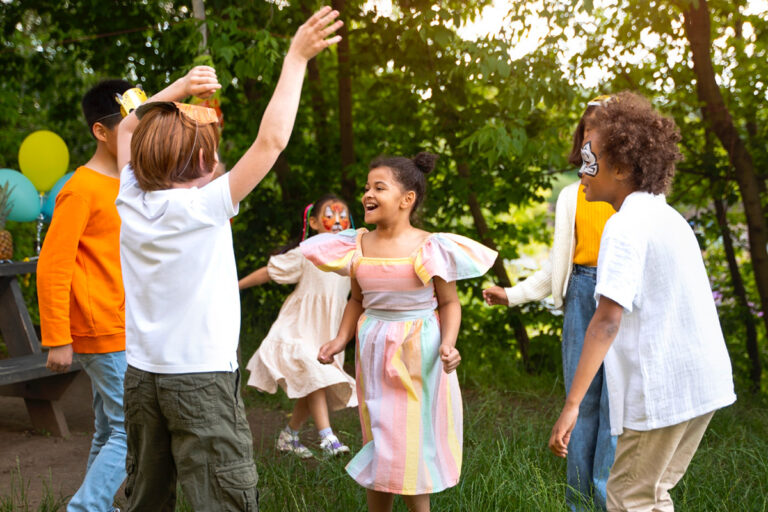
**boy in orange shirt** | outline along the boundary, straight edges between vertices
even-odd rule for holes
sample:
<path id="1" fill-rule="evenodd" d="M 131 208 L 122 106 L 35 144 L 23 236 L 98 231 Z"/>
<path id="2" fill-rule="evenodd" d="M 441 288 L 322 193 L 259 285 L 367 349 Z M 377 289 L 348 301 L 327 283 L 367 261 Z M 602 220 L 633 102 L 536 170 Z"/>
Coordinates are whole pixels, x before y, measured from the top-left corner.
<path id="1" fill-rule="evenodd" d="M 115 204 L 119 186 L 119 171 L 116 160 L 117 127 L 123 117 L 115 97 L 133 86 L 124 80 L 105 80 L 93 87 L 83 96 L 82 109 L 98 148 L 90 160 L 79 168 L 58 194 L 53 218 L 42 248 L 37 269 L 37 285 L 43 345 L 49 347 L 47 366 L 51 371 L 66 371 L 72 363 L 74 353 L 92 382 L 95 429 L 84 481 L 67 506 L 68 511 L 114 511 L 113 499 L 125 477 L 126 438 L 123 409 L 123 385 L 126 368 L 125 346 L 124 296 L 119 251 L 120 220 Z"/>

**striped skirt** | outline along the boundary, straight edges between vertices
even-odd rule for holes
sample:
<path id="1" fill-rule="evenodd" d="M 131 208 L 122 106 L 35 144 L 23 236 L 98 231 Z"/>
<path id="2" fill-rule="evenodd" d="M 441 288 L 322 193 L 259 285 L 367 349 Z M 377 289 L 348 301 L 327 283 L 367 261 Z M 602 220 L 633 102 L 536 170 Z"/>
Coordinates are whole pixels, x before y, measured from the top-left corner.
<path id="1" fill-rule="evenodd" d="M 356 360 L 356 386 L 363 437 L 363 446 L 346 467 L 347 472 L 363 487 L 378 491 L 408 495 L 435 493 L 456 485 L 459 479 L 462 459 L 462 404 L 456 371 L 446 375 L 439 357 L 441 339 L 439 319 L 435 310 L 394 312 L 368 309 L 361 317 L 358 324 Z"/>

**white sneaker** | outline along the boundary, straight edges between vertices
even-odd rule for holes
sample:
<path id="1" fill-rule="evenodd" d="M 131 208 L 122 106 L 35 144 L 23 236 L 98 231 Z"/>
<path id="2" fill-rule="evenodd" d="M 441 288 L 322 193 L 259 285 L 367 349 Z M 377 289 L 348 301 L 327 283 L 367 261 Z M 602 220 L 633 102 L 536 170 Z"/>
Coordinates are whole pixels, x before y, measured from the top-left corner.
<path id="1" fill-rule="evenodd" d="M 284 429 L 280 431 L 276 446 L 279 451 L 292 453 L 303 459 L 314 457 L 313 456 L 312 452 L 301 443 L 298 436 L 291 433 Z"/>
<path id="2" fill-rule="evenodd" d="M 320 443 L 321 448 L 325 454 L 333 456 L 342 454 L 350 451 L 348 447 L 339 441 L 339 440 L 334 434 L 330 434 L 322 439 Z"/>

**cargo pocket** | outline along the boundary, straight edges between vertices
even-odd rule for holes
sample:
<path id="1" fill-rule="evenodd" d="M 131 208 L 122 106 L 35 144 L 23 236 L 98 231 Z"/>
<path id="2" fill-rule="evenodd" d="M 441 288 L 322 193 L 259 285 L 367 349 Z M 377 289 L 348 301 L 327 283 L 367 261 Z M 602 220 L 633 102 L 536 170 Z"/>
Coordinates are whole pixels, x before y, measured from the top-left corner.
<path id="1" fill-rule="evenodd" d="M 216 466 L 215 471 L 218 485 L 221 491 L 222 501 L 222 510 L 258 512 L 258 493 L 257 489 L 258 475 L 253 461 L 249 460 L 232 464 Z"/>
<path id="2" fill-rule="evenodd" d="M 124 377 L 124 390 L 123 407 L 126 421 L 130 421 L 135 418 L 140 409 L 141 401 L 138 395 L 138 389 L 142 381 L 142 374 L 131 367 L 128 367 Z"/>
<path id="3" fill-rule="evenodd" d="M 135 484 L 136 476 L 136 466 L 134 457 L 130 455 L 126 455 L 126 471 L 127 475 L 125 484 L 124 489 L 124 493 L 126 498 L 130 499 L 133 493 Z"/>
<path id="4" fill-rule="evenodd" d="M 163 412 L 169 422 L 169 427 L 173 428 L 176 425 L 184 425 L 188 426 L 212 424 L 219 420 L 216 410 L 217 404 L 220 400 L 216 373 L 200 373 L 198 374 L 164 375 L 157 378 L 157 384 L 160 389 L 159 400 Z"/>

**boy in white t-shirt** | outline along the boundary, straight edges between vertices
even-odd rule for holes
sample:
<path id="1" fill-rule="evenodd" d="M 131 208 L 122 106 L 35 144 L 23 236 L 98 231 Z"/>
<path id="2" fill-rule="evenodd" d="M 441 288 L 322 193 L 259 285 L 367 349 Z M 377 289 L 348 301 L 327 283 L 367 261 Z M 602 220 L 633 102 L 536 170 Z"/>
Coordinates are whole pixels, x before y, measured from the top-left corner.
<path id="1" fill-rule="evenodd" d="M 674 511 L 669 491 L 684 475 L 715 410 L 735 402 L 731 367 L 702 257 L 695 236 L 685 219 L 667 204 L 663 194 L 671 183 L 676 161 L 681 157 L 677 147 L 680 136 L 674 121 L 657 113 L 646 99 L 626 91 L 615 96 L 596 111 L 594 129 L 584 134 L 582 181 L 587 201 L 607 201 L 618 211 L 607 222 L 601 239 L 595 293 L 598 306 L 587 330 L 582 355 L 564 408 L 553 429 L 549 447 L 557 455 L 566 457 L 569 438 L 577 417 L 580 402 L 597 370 L 604 361 L 609 397 L 612 435 L 618 435 L 615 459 L 607 484 L 608 510 Z"/>
<path id="2" fill-rule="evenodd" d="M 118 137 L 118 164 L 122 170 L 117 205 L 121 220 L 120 250 L 126 299 L 126 339 L 125 416 L 128 451 L 126 460 L 128 511 L 174 510 L 177 475 L 192 509 L 225 511 L 258 510 L 257 474 L 253 459 L 252 439 L 239 390 L 239 373 L 236 354 L 239 335 L 239 292 L 229 219 L 237 213 L 238 205 L 266 175 L 289 140 L 298 106 L 307 61 L 341 38 L 332 35 L 341 25 L 337 12 L 325 6 L 300 27 L 292 41 L 274 93 L 264 113 L 256 141 L 229 173 L 213 180 L 218 142 L 217 115 L 212 109 L 175 102 L 187 96 L 209 97 L 219 87 L 214 68 L 200 66 L 156 95 L 121 122 Z"/>

